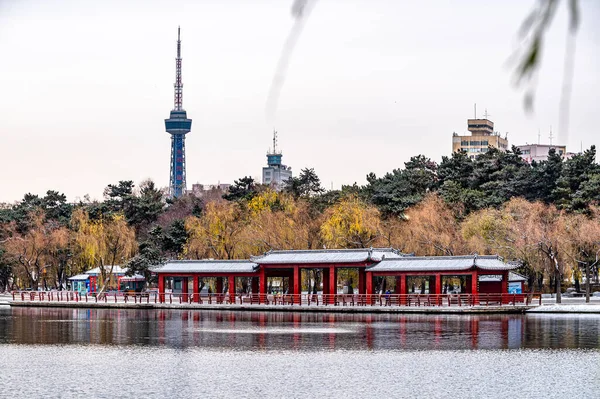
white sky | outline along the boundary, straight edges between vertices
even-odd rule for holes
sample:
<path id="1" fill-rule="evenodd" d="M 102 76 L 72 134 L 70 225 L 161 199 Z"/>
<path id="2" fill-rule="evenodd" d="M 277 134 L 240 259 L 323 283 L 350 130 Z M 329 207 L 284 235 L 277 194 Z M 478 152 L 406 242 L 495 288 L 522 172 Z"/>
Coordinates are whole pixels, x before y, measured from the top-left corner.
<path id="1" fill-rule="evenodd" d="M 451 152 L 451 132 L 464 132 L 476 101 L 480 117 L 487 107 L 498 132 L 508 132 L 511 145 L 537 141 L 538 129 L 542 130 L 542 142 L 548 142 L 550 126 L 557 132 L 567 20 L 564 4 L 556 18 L 546 44 L 533 116 L 524 113 L 521 93 L 511 85 L 511 69 L 507 62 L 517 42 L 515 33 L 535 2 L 522 0 L 482 1 L 320 0 L 316 5 L 295 48 L 280 98 L 275 124 L 267 120 L 265 110 L 268 91 L 283 44 L 292 25 L 291 0 L 135 1 L 0 0 L 0 203 L 18 200 L 27 192 L 42 194 L 50 188 L 66 193 L 70 202 L 87 194 L 100 199 L 105 186 L 116 181 L 153 179 L 160 187 L 168 185 L 170 139 L 163 126 L 172 107 L 177 25 L 182 27 L 184 106 L 194 123 L 186 141 L 188 189 L 195 182 L 209 184 L 230 182 L 247 174 L 259 179 L 275 126 L 279 132 L 284 161 L 297 173 L 304 167 L 314 167 L 326 187 L 363 182 L 370 171 L 380 175 L 399 167 L 411 156 L 422 153 L 437 161 Z M 600 1 L 582 0 L 582 23 L 578 35 L 568 143 L 570 151 L 598 143 L 600 47 Z"/>

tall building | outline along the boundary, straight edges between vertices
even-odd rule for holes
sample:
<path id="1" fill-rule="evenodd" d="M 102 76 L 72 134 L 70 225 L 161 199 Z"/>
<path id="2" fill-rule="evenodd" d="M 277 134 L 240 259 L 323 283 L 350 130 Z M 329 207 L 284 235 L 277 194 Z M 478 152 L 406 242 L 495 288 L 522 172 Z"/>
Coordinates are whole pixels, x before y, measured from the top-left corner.
<path id="1" fill-rule="evenodd" d="M 497 148 L 503 151 L 508 150 L 508 141 L 506 137 L 501 137 L 498 132 L 494 132 L 494 123 L 486 118 L 484 119 L 468 119 L 468 131 L 472 134 L 468 135 L 460 135 L 454 132 L 452 144 L 454 152 L 461 150 L 466 151 L 470 158 L 474 158 L 479 154 L 487 152 L 489 146 Z"/>
<path id="2" fill-rule="evenodd" d="M 526 144 L 524 145 L 517 145 L 516 147 L 520 149 L 522 154 L 522 158 L 529 163 L 533 161 L 539 162 L 542 161 L 547 160 L 550 149 L 554 148 L 559 156 L 560 155 L 563 159 L 567 159 L 574 155 L 573 153 L 567 153 L 566 147 L 565 145 L 539 144 Z"/>
<path id="3" fill-rule="evenodd" d="M 281 189 L 285 182 L 292 177 L 292 168 L 282 164 L 282 153 L 277 148 L 277 132 L 274 130 L 273 141 L 273 151 L 267 151 L 267 166 L 262 168 L 262 183 L 266 185 L 270 185 L 277 190 Z"/>
<path id="4" fill-rule="evenodd" d="M 174 108 L 170 113 L 170 118 L 165 120 L 165 126 L 166 130 L 171 136 L 170 180 L 169 185 L 169 197 L 179 197 L 185 193 L 186 189 L 186 173 L 185 150 L 185 135 L 191 131 L 192 120 L 187 118 L 186 112 L 182 106 L 182 69 L 180 30 L 178 27 L 177 53 L 176 62 L 176 78 L 174 86 L 175 90 L 174 99 Z"/>

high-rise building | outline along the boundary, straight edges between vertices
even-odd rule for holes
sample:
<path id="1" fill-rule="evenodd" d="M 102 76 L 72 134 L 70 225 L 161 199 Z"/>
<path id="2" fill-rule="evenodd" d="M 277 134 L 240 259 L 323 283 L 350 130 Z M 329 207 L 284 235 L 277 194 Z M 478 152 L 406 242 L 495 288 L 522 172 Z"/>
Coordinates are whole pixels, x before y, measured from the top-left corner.
<path id="1" fill-rule="evenodd" d="M 174 108 L 170 113 L 170 118 L 165 120 L 165 126 L 166 130 L 171 136 L 170 180 L 169 183 L 169 197 L 179 197 L 186 192 L 186 173 L 185 150 L 185 135 L 191 131 L 192 120 L 187 118 L 186 112 L 182 106 L 182 90 L 183 86 L 182 79 L 182 68 L 180 30 L 178 27 L 177 53 L 176 62 L 176 78 L 174 86 L 175 90 L 174 99 Z"/>
<path id="2" fill-rule="evenodd" d="M 282 152 L 277 150 L 277 132 L 274 130 L 273 141 L 273 151 L 269 150 L 267 153 L 267 166 L 262 168 L 262 184 L 271 185 L 275 190 L 280 190 L 285 182 L 292 177 L 292 168 L 282 164 Z"/>
<path id="3" fill-rule="evenodd" d="M 508 141 L 506 137 L 501 137 L 498 132 L 494 132 L 494 123 L 486 118 L 484 119 L 468 119 L 468 131 L 472 134 L 468 135 L 461 135 L 453 133 L 452 147 L 454 152 L 461 150 L 466 151 L 470 158 L 474 158 L 479 155 L 488 151 L 488 147 L 494 147 L 506 152 L 508 148 Z"/>

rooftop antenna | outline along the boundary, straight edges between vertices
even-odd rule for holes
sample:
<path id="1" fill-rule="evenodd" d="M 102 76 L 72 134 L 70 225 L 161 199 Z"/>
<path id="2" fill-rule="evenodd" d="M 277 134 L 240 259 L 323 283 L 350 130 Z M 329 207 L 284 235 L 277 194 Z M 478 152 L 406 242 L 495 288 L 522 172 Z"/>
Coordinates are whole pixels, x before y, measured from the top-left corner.
<path id="1" fill-rule="evenodd" d="M 277 142 L 277 132 L 274 128 L 273 135 L 273 154 L 277 154 L 277 148 L 276 150 Z"/>
<path id="2" fill-rule="evenodd" d="M 487 120 L 489 116 L 490 116 L 492 115 L 488 114 L 487 109 L 486 107 L 484 115 L 485 120 L 486 118 Z"/>
<path id="3" fill-rule="evenodd" d="M 474 103 L 474 119 L 477 119 L 476 107 L 476 103 Z"/>
<path id="4" fill-rule="evenodd" d="M 540 145 L 541 130 L 538 128 L 538 145 Z"/>
<path id="5" fill-rule="evenodd" d="M 552 145 L 553 134 L 552 131 L 552 126 L 550 126 L 550 133 L 549 137 L 550 141 L 550 145 Z"/>

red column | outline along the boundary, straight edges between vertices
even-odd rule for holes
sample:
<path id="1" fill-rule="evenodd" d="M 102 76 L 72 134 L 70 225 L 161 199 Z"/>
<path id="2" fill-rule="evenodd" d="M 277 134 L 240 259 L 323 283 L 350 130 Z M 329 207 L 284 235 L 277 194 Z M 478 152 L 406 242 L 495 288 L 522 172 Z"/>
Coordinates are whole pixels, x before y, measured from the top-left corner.
<path id="1" fill-rule="evenodd" d="M 159 297 L 159 301 L 160 303 L 164 303 L 165 299 L 165 276 L 160 274 L 158 276 L 158 285 Z"/>
<path id="2" fill-rule="evenodd" d="M 196 274 L 193 278 L 193 302 L 199 302 L 199 297 L 200 293 L 199 288 L 199 279 L 197 275 Z"/>
<path id="3" fill-rule="evenodd" d="M 182 301 L 187 302 L 188 300 L 188 278 L 186 277 L 182 277 Z"/>
<path id="4" fill-rule="evenodd" d="M 324 296 L 325 295 L 329 294 L 329 282 L 330 278 L 329 269 L 327 268 L 323 268 L 325 269 L 322 269 L 323 291 Z"/>
<path id="5" fill-rule="evenodd" d="M 400 281 L 400 304 L 402 305 L 406 305 L 406 277 L 403 273 L 402 275 L 398 276 L 398 278 Z"/>
<path id="6" fill-rule="evenodd" d="M 501 290 L 501 294 L 505 296 L 501 298 L 502 303 L 508 303 L 508 298 L 506 294 L 508 293 L 508 279 L 509 271 L 505 271 L 502 273 Z"/>
<path id="7" fill-rule="evenodd" d="M 436 305 L 441 305 L 442 301 L 441 295 L 442 291 L 441 276 L 439 273 L 435 275 L 435 287 L 436 301 Z"/>
<path id="8" fill-rule="evenodd" d="M 251 286 L 252 293 L 253 295 L 257 295 L 259 292 L 259 278 L 257 277 L 252 277 Z"/>
<path id="9" fill-rule="evenodd" d="M 359 294 L 365 294 L 366 290 L 366 272 L 364 268 L 359 268 L 358 271 L 359 282 L 358 291 Z"/>
<path id="10" fill-rule="evenodd" d="M 368 295 L 372 295 L 373 291 L 373 277 L 372 272 L 367 271 L 366 274 L 366 294 Z"/>
<path id="11" fill-rule="evenodd" d="M 330 303 L 335 303 L 335 296 L 337 293 L 337 270 L 332 265 L 329 269 L 329 289 L 330 299 Z"/>
<path id="12" fill-rule="evenodd" d="M 235 277 L 230 275 L 231 276 L 228 276 L 229 289 L 230 301 L 231 303 L 235 303 L 235 295 L 236 291 L 235 282 Z"/>
<path id="13" fill-rule="evenodd" d="M 223 278 L 221 277 L 217 277 L 216 280 L 216 285 L 215 290 L 216 288 L 216 294 L 222 294 L 223 292 Z"/>
<path id="14" fill-rule="evenodd" d="M 479 304 L 478 291 L 478 276 L 477 271 L 473 271 L 471 277 L 471 282 L 472 286 L 471 287 L 471 293 L 473 297 L 473 304 L 475 305 Z"/>
<path id="15" fill-rule="evenodd" d="M 261 267 L 260 271 L 259 272 L 259 293 L 262 294 L 266 294 L 267 286 L 266 276 L 265 269 Z"/>
<path id="16" fill-rule="evenodd" d="M 296 303 L 297 300 L 300 304 L 301 285 L 300 270 L 299 266 L 294 266 L 293 271 L 293 294 L 295 295 L 293 298 L 293 303 Z"/>

